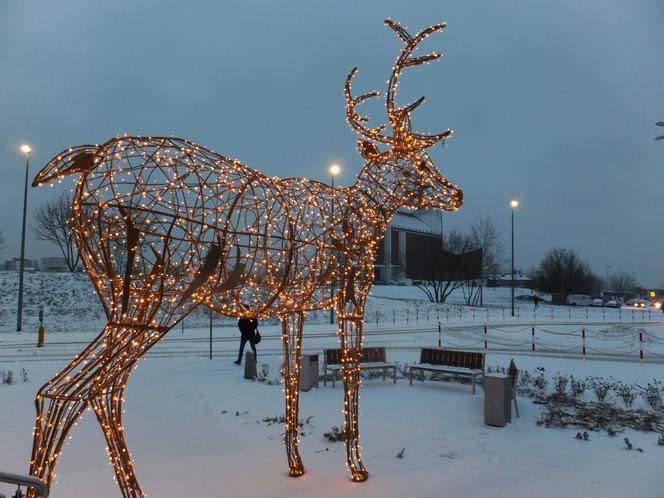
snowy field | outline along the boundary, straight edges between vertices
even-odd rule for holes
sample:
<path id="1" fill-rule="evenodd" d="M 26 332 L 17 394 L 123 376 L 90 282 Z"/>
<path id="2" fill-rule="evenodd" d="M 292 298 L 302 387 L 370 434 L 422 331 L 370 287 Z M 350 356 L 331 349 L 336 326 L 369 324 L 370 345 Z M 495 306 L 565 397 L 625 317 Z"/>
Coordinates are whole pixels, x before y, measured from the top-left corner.
<path id="1" fill-rule="evenodd" d="M 283 414 L 283 386 L 243 380 L 243 369 L 232 364 L 238 346 L 238 334 L 231 322 L 214 318 L 213 359 L 209 360 L 207 317 L 203 314 L 174 330 L 141 362 L 128 384 L 124 425 L 139 479 L 148 495 L 166 498 L 197 495 L 220 497 L 535 497 L 662 497 L 664 447 L 657 444 L 657 434 L 627 429 L 617 437 L 591 430 L 589 442 L 576 440 L 577 429 L 547 429 L 535 424 L 543 409 L 529 398 L 519 397 L 520 416 L 503 429 L 484 425 L 482 388 L 473 396 L 468 384 L 428 381 L 410 386 L 403 377 L 395 384 L 366 378 L 361 393 L 361 442 L 370 480 L 360 484 L 349 481 L 343 444 L 328 441 L 322 434 L 342 424 L 342 388 L 329 385 L 301 394 L 301 420 L 306 420 L 300 445 L 307 473 L 299 479 L 288 478 L 284 446 L 280 440 L 284 425 L 268 421 Z M 519 303 L 514 319 L 509 314 L 509 289 L 486 290 L 486 308 L 460 307 L 461 296 L 455 295 L 450 306 L 434 306 L 424 301 L 420 290 L 407 287 L 375 287 L 367 316 L 365 346 L 387 346 L 388 360 L 411 364 L 419 359 L 419 348 L 437 346 L 440 337 L 445 347 L 472 350 L 487 350 L 487 368 L 507 367 L 511 358 L 531 375 L 541 366 L 550 380 L 558 373 L 583 378 L 590 375 L 643 384 L 661 378 L 664 361 L 664 334 L 661 313 L 543 306 L 533 315 L 533 303 Z M 12 331 L 11 301 L 1 302 L 0 370 L 27 371 L 28 381 L 0 387 L 0 470 L 27 473 L 36 390 L 98 333 L 102 322 L 83 279 L 79 292 L 65 288 L 50 302 L 51 314 L 58 316 L 59 326 L 47 325 L 47 346 L 37 349 L 33 322 L 21 334 Z M 87 412 L 73 431 L 56 470 L 58 477 L 51 498 L 120 496 L 105 452 L 103 435 L 93 414 Z M 262 324 L 263 341 L 259 346 L 259 362 L 270 380 L 279 381 L 281 358 L 280 330 L 276 323 Z M 334 329 L 324 313 L 311 317 L 305 328 L 304 351 L 312 353 L 337 345 Z M 68 319 L 64 314 L 68 298 L 79 302 L 81 311 Z M 625 450 L 624 436 L 644 452 Z M 582 355 L 582 330 L 586 333 L 587 355 Z M 0 493 L 11 494 L 15 488 L 0 486 Z M 532 353 L 532 327 L 536 327 L 535 349 Z M 645 361 L 639 361 L 639 349 L 645 349 Z M 395 457 L 404 448 L 403 458 Z"/>

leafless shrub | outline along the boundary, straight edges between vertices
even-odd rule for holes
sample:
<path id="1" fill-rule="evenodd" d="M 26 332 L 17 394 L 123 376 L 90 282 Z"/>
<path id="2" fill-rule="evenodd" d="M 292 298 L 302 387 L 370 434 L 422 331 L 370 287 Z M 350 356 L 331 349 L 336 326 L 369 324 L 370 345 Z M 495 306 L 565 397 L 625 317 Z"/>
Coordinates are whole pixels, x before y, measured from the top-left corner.
<path id="1" fill-rule="evenodd" d="M 561 375 L 559 374 L 554 377 L 554 386 L 555 392 L 563 396 L 566 392 L 567 386 L 569 382 L 569 379 L 567 375 Z"/>
<path id="2" fill-rule="evenodd" d="M 534 386 L 541 391 L 545 391 L 548 381 L 545 376 L 545 369 L 542 367 L 537 367 L 537 373 L 533 381 Z"/>
<path id="3" fill-rule="evenodd" d="M 12 370 L 3 370 L 1 371 L 0 372 L 0 376 L 3 384 L 8 385 L 13 385 L 16 381 L 16 379 Z"/>
<path id="4" fill-rule="evenodd" d="M 599 402 L 604 402 L 606 399 L 608 394 L 611 390 L 613 382 L 610 382 L 598 377 L 589 377 L 589 385 L 593 391 L 596 397 Z"/>
<path id="5" fill-rule="evenodd" d="M 570 383 L 570 391 L 573 397 L 578 398 L 585 392 L 586 388 L 586 382 L 579 379 L 574 378 L 574 376 L 571 376 Z"/>
<path id="6" fill-rule="evenodd" d="M 519 377 L 518 384 L 519 382 L 519 387 L 524 388 L 529 386 L 533 381 L 533 377 L 530 373 L 530 372 L 526 370 L 523 370 L 519 372 Z"/>
<path id="7" fill-rule="evenodd" d="M 614 391 L 622 400 L 626 408 L 631 408 L 637 396 L 637 389 L 635 385 L 629 384 L 624 384 L 619 382 L 613 387 Z"/>
<path id="8" fill-rule="evenodd" d="M 662 398 L 662 384 L 658 380 L 654 379 L 652 383 L 649 382 L 646 386 L 639 386 L 639 394 L 643 399 L 653 410 L 658 411 L 662 410 L 664 408 L 664 404 Z"/>
<path id="9" fill-rule="evenodd" d="M 346 441 L 347 435 L 345 429 L 341 429 L 337 426 L 333 426 L 329 431 L 323 434 L 324 437 L 330 441 L 335 442 L 341 442 Z"/>

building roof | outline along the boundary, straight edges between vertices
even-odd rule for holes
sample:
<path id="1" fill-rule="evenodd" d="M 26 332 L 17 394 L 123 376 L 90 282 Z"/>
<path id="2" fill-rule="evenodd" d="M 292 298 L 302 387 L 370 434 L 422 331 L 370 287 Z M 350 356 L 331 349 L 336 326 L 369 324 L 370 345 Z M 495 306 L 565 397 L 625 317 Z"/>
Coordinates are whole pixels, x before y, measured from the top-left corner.
<path id="1" fill-rule="evenodd" d="M 440 234 L 440 229 L 431 226 L 418 217 L 417 211 L 414 212 L 398 211 L 395 215 L 390 224 L 390 227 L 415 232 L 431 234 Z"/>

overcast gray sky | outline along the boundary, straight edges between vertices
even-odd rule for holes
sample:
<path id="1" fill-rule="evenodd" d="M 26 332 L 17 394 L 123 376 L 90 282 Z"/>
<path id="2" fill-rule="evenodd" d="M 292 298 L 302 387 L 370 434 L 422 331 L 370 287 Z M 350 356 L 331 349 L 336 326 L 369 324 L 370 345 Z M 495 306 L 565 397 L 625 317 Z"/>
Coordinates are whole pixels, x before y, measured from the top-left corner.
<path id="1" fill-rule="evenodd" d="M 179 1 L 1 0 L 0 5 L 0 225 L 8 241 L 0 259 L 19 255 L 24 166 L 18 146 L 27 141 L 34 149 L 30 175 L 65 147 L 88 143 L 100 143 L 117 134 L 174 135 L 192 140 L 271 175 L 310 177 L 325 180 L 328 165 L 334 160 L 343 164 L 342 184 L 351 184 L 363 163 L 355 151 L 355 136 L 345 123 L 342 89 L 347 72 L 356 64 L 361 70 L 353 86 L 356 93 L 383 88 L 401 43 L 382 21 L 389 16 L 413 31 L 441 21 L 449 22 L 446 32 L 430 37 L 420 51 L 443 51 L 442 61 L 404 73 L 400 102 L 426 95 L 428 101 L 414 114 L 414 127 L 427 132 L 453 127 L 456 132 L 448 147 L 431 152 L 442 173 L 466 192 L 461 211 L 446 216 L 447 227 L 465 228 L 481 216 L 492 215 L 508 239 L 510 197 L 521 201 L 517 214 L 517 267 L 527 269 L 554 245 L 575 248 L 601 276 L 611 264 L 611 271 L 635 272 L 643 285 L 663 284 L 664 142 L 654 142 L 656 120 L 664 120 L 664 2 L 660 0 L 579 0 L 337 1 Z M 52 194 L 72 187 L 69 179 L 55 189 L 29 190 L 29 213 Z M 27 258 L 57 254 L 57 248 L 28 236 Z M 384 118 L 384 108 L 378 105 L 367 109 L 375 118 Z"/>

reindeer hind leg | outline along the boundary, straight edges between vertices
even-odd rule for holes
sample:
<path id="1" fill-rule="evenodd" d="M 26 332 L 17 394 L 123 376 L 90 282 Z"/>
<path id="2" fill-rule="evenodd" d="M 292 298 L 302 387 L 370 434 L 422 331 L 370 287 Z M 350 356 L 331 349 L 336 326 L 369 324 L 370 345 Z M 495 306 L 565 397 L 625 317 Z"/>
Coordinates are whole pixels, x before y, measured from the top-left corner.
<path id="1" fill-rule="evenodd" d="M 126 367 L 124 374 L 119 379 L 107 392 L 96 397 L 91 402 L 92 406 L 106 438 L 108 455 L 115 472 L 117 482 L 124 498 L 141 498 L 145 496 L 139 484 L 133 469 L 133 463 L 125 442 L 122 421 L 123 400 L 125 386 L 131 372 L 132 364 Z"/>
<path id="2" fill-rule="evenodd" d="M 49 489 L 55 476 L 54 470 L 70 431 L 88 405 L 88 401 L 82 397 L 74 396 L 70 397 L 67 392 L 70 385 L 66 385 L 54 393 L 48 384 L 40 389 L 35 401 L 37 415 L 35 424 L 32 455 L 30 465 L 30 474 L 45 481 Z M 28 491 L 27 498 L 36 497 L 34 489 Z"/>

